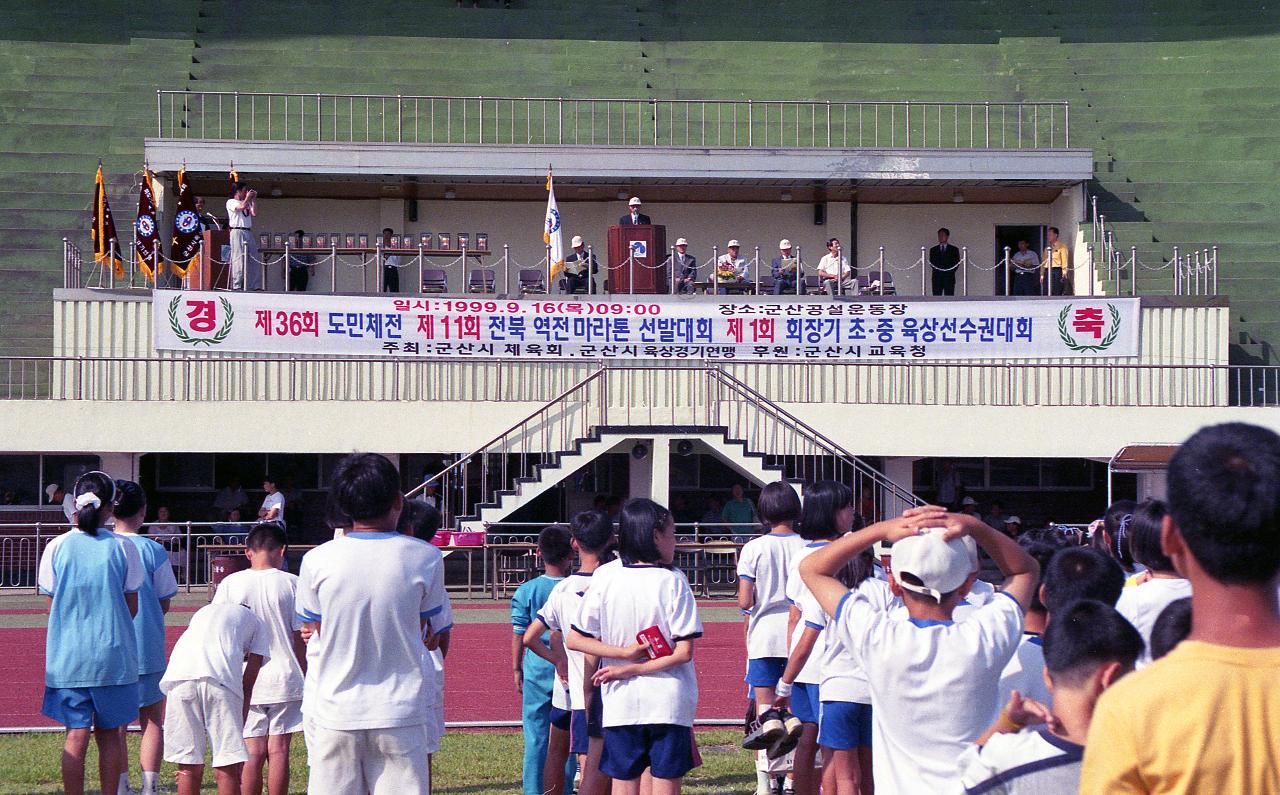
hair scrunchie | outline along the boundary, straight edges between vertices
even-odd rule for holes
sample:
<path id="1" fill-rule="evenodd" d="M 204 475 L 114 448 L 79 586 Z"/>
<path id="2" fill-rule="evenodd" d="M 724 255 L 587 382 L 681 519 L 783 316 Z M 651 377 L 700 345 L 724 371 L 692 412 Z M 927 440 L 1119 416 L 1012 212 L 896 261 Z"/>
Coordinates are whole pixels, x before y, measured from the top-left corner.
<path id="1" fill-rule="evenodd" d="M 78 510 L 90 506 L 96 509 L 100 508 L 102 503 L 100 498 L 94 492 L 87 492 L 75 498 L 75 505 Z"/>

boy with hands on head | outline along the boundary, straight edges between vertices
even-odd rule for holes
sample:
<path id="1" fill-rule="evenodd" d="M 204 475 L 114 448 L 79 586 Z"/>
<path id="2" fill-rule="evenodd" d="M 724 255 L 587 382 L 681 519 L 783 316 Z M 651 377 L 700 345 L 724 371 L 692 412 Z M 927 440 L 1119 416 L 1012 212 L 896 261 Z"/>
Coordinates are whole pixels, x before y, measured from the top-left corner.
<path id="1" fill-rule="evenodd" d="M 985 730 L 995 705 L 1000 674 L 1016 649 L 1023 629 L 1023 617 L 1038 582 L 1038 564 L 1012 540 L 975 517 L 949 513 L 939 506 L 923 506 L 845 536 L 808 556 L 799 566 L 800 576 L 825 611 L 834 617 L 828 628 L 865 664 L 873 701 L 873 766 L 876 790 L 898 793 L 946 792 L 955 789 L 958 755 Z M 879 541 L 894 545 L 893 577 L 901 590 L 911 619 L 898 622 L 856 590 L 851 592 L 835 576 L 850 560 Z M 959 624 L 951 619 L 972 566 L 962 536 L 970 536 L 993 558 L 1006 578 L 1002 591 Z"/>

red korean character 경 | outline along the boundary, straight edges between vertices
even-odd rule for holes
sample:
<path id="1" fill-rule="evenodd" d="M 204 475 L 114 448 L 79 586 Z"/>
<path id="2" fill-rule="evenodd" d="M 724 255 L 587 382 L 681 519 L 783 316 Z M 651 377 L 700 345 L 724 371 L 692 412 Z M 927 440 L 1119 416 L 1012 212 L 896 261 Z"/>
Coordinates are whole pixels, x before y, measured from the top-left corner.
<path id="1" fill-rule="evenodd" d="M 189 326 L 192 331 L 199 333 L 205 333 L 213 331 L 217 327 L 216 308 L 215 302 L 211 300 L 186 300 L 188 308 L 187 317 L 189 321 Z"/>

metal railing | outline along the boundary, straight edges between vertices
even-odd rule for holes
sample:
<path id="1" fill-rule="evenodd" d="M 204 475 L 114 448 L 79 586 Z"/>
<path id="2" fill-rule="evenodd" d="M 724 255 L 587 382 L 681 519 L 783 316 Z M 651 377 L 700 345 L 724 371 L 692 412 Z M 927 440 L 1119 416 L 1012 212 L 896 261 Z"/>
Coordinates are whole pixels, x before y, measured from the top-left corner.
<path id="1" fill-rule="evenodd" d="M 1105 214 L 1098 213 L 1098 198 L 1094 195 L 1090 200 L 1091 223 L 1089 256 L 1090 268 L 1090 289 L 1092 293 L 1094 271 L 1100 276 L 1104 275 L 1114 286 L 1116 294 L 1124 294 L 1127 279 L 1129 295 L 1139 295 L 1138 281 L 1140 272 L 1147 271 L 1151 280 L 1158 280 L 1160 271 L 1171 271 L 1173 294 L 1181 296 L 1205 296 L 1218 295 L 1218 245 L 1187 249 L 1174 244 L 1167 260 L 1162 255 L 1158 264 L 1141 261 L 1137 246 L 1129 246 L 1127 250 L 1117 244 L 1115 230 L 1108 227 Z M 1163 284 L 1157 289 L 1168 289 L 1166 276 Z"/>
<path id="2" fill-rule="evenodd" d="M 173 402 L 263 401 L 272 402 L 325 401 L 423 402 L 427 401 L 544 402 L 561 393 L 598 366 L 596 362 L 550 362 L 388 360 L 354 357 L 273 358 L 265 356 L 232 356 L 215 358 L 115 357 L 0 357 L 0 400 L 126 401 Z M 1014 361 L 972 362 L 896 362 L 858 361 L 841 363 L 783 363 L 728 365 L 722 367 L 775 402 L 854 405 L 1280 407 L 1280 365 L 1051 363 Z"/>
<path id="3" fill-rule="evenodd" d="M 980 102 L 724 100 L 378 95 L 158 90 L 156 96 L 157 134 L 159 138 L 358 143 L 639 146 L 717 148 L 764 147 L 817 148 L 909 148 L 1001 150 L 1069 148 L 1069 104 L 1064 101 L 1032 102 Z"/>
<path id="4" fill-rule="evenodd" d="M 485 508 L 501 508 L 506 496 L 518 496 L 523 484 L 535 482 L 545 470 L 559 468 L 562 457 L 579 453 L 583 445 L 598 441 L 601 430 L 610 426 L 706 429 L 723 432 L 727 440 L 744 444 L 749 452 L 764 455 L 764 463 L 778 478 L 806 482 L 830 478 L 849 484 L 861 501 L 864 494 L 879 515 L 893 515 L 920 503 L 916 496 L 748 385 L 717 367 L 601 367 L 513 425 L 424 481 L 406 496 L 413 497 L 433 485 L 441 498 L 441 511 L 447 524 L 483 522 Z"/>

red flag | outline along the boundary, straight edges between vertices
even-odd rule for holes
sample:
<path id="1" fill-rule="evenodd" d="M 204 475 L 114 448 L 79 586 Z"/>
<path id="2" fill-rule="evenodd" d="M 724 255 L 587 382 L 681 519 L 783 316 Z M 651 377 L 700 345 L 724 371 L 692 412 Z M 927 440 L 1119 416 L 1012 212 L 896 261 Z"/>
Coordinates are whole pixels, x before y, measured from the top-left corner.
<path id="1" fill-rule="evenodd" d="M 177 197 L 173 231 L 170 248 L 171 255 L 170 268 L 179 278 L 185 278 L 200 255 L 202 244 L 202 228 L 193 193 L 185 178 L 185 165 L 178 171 L 177 182 Z"/>
<path id="2" fill-rule="evenodd" d="M 134 256 L 136 264 L 149 280 L 154 281 L 158 265 L 160 247 L 151 173 L 144 165 L 144 173 L 139 196 L 139 203 L 135 226 Z"/>
<path id="3" fill-rule="evenodd" d="M 124 271 L 117 232 L 106 195 L 102 168 L 99 164 L 95 182 L 95 189 L 92 213 L 92 223 L 91 234 L 94 245 L 95 263 L 109 262 L 117 278 L 124 278 Z"/>

